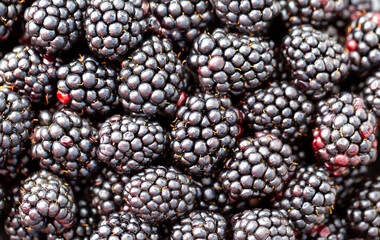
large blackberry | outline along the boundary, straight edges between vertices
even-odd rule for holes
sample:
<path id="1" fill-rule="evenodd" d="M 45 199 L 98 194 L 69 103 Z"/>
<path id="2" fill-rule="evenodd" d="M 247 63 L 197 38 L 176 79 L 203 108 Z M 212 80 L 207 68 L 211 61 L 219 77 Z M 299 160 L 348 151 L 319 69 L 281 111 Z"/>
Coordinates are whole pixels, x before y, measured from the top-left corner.
<path id="1" fill-rule="evenodd" d="M 291 141 L 293 142 L 301 136 L 306 135 L 308 132 L 314 110 L 314 106 L 313 103 L 307 100 L 306 96 L 301 93 L 296 87 L 289 83 L 285 82 L 279 84 L 275 83 L 266 88 L 247 93 L 240 103 L 240 108 L 244 115 L 246 122 L 250 128 L 257 132 L 262 131 L 269 132 L 286 141 Z"/>
<path id="2" fill-rule="evenodd" d="M 20 205 L 18 209 L 21 219 L 21 223 L 23 227 L 28 228 L 45 233 L 52 233 L 59 234 L 68 229 L 72 228 L 75 222 L 75 215 L 77 211 L 77 207 L 71 187 L 69 185 L 56 175 L 44 170 L 42 170 L 33 174 L 27 179 L 24 182 L 22 186 Z"/>
<path id="3" fill-rule="evenodd" d="M 114 68 L 110 65 L 106 63 L 100 62 L 95 58 L 87 55 L 81 56 L 68 64 L 63 66 L 58 69 L 57 74 L 58 82 L 57 86 L 58 90 L 57 94 L 58 100 L 63 103 L 67 103 L 70 108 L 76 111 L 85 113 L 92 116 L 101 114 L 102 115 L 109 115 L 119 103 L 119 98 L 117 93 L 118 85 L 117 74 Z"/>
<path id="4" fill-rule="evenodd" d="M 233 239 L 237 240 L 252 239 L 262 240 L 271 239 L 284 239 L 295 240 L 294 232 L 288 221 L 278 210 L 260 209 L 257 208 L 252 210 L 247 210 L 241 213 L 234 215 L 231 221 L 232 228 L 233 234 Z"/>
<path id="5" fill-rule="evenodd" d="M 329 176 L 329 174 L 323 167 L 316 168 L 309 166 L 300 166 L 297 170 L 293 178 L 286 185 L 283 192 L 277 195 L 273 203 L 274 208 L 279 210 L 284 216 L 288 218 L 291 225 L 296 232 L 307 232 L 324 223 L 333 208 L 336 199 L 337 189 L 333 181 Z"/>
<path id="6" fill-rule="evenodd" d="M 322 225 L 318 226 L 314 229 L 307 233 L 302 233 L 297 236 L 297 240 L 344 240 L 348 239 L 349 235 L 348 234 L 347 223 L 345 219 L 340 217 L 336 215 L 331 215 L 326 223 Z"/>
<path id="7" fill-rule="evenodd" d="M 149 116 L 155 116 L 159 114 L 165 115 L 171 117 L 175 115 L 177 108 L 177 103 L 181 98 L 181 91 L 186 87 L 185 70 L 177 55 L 173 50 L 172 44 L 170 40 L 153 36 L 144 42 L 142 46 L 132 53 L 131 56 L 122 62 L 122 69 L 119 76 L 120 80 L 119 94 L 124 110 L 130 113 Z"/>
<path id="8" fill-rule="evenodd" d="M 177 116 L 173 124 L 171 134 L 171 147 L 174 164 L 193 175 L 201 176 L 206 175 L 210 175 L 228 156 L 230 152 L 236 145 L 236 138 L 240 135 L 242 130 L 239 125 L 241 118 L 238 110 L 232 106 L 231 100 L 226 97 L 220 97 L 206 93 L 188 97 L 184 106 L 180 107 L 177 112 Z"/>
<path id="9" fill-rule="evenodd" d="M 361 90 L 361 95 L 368 109 L 369 109 L 375 114 L 377 118 L 380 118 L 380 69 L 379 67 L 376 71 L 367 78 L 363 87 Z"/>
<path id="10" fill-rule="evenodd" d="M 165 131 L 159 122 L 154 121 L 143 118 L 136 118 L 118 115 L 114 115 L 105 122 L 102 125 L 99 130 L 100 139 L 99 146 L 97 153 L 98 159 L 106 163 L 120 174 L 129 174 L 143 169 L 152 162 L 158 159 L 165 153 L 166 147 L 168 144 L 168 137 Z"/>
<path id="11" fill-rule="evenodd" d="M 51 54 L 71 49 L 74 43 L 78 41 L 83 30 L 82 21 L 83 23 L 83 16 L 86 5 L 86 0 L 35 0 L 32 5 L 25 10 L 24 17 L 26 21 L 26 30 L 31 38 L 31 44 L 45 49 L 47 53 Z"/>
<path id="12" fill-rule="evenodd" d="M 229 93 L 235 95 L 240 94 L 246 90 L 251 90 L 256 88 L 261 84 L 269 79 L 275 72 L 277 63 L 274 57 L 274 42 L 260 37 L 241 35 L 227 32 L 221 29 L 217 29 L 212 33 L 204 33 L 200 35 L 198 39 L 194 41 L 194 49 L 189 55 L 187 60 L 192 67 L 198 69 L 200 86 L 203 91 L 217 92 L 223 94 Z"/>
<path id="13" fill-rule="evenodd" d="M 349 55 L 342 45 L 332 39 L 327 34 L 306 25 L 292 27 L 290 32 L 283 40 L 283 55 L 290 71 L 290 75 L 296 85 L 303 91 L 315 99 L 322 99 L 336 85 L 342 82 L 348 75 L 350 68 L 350 60 Z"/>
<path id="14" fill-rule="evenodd" d="M 182 173 L 173 167 L 153 166 L 131 177 L 130 181 L 126 185 L 123 193 L 126 204 L 130 209 L 130 212 L 135 213 L 137 217 L 141 218 L 152 224 L 161 222 L 165 220 L 172 221 L 182 217 L 186 214 L 194 209 L 196 202 L 199 198 L 201 193 L 199 188 L 190 177 Z"/>
<path id="15" fill-rule="evenodd" d="M 146 0 L 91 0 L 86 12 L 86 17 L 84 23 L 88 44 L 91 50 L 97 53 L 101 56 L 114 60 L 119 59 L 131 49 L 136 48 L 142 41 L 144 33 L 148 31 L 148 21 L 149 5 Z"/>
<path id="16" fill-rule="evenodd" d="M 47 111 L 43 111 L 39 116 L 39 125 L 33 130 L 32 137 L 31 155 L 33 159 L 40 161 L 40 166 L 45 169 L 49 169 L 56 174 L 65 176 L 71 179 L 75 179 L 79 177 L 87 178 L 98 169 L 98 163 L 96 156 L 98 137 L 98 132 L 91 124 L 88 120 L 82 118 L 76 113 L 67 109 L 63 109 L 52 114 Z"/>
<path id="17" fill-rule="evenodd" d="M 219 240 L 226 239 L 227 231 L 227 222 L 225 218 L 221 214 L 217 213 L 210 212 L 204 211 L 192 211 L 188 216 L 183 218 L 177 223 L 172 227 L 172 231 L 170 235 L 170 240 L 195 239 L 212 239 Z"/>
<path id="18" fill-rule="evenodd" d="M 5 85 L 14 87 L 16 91 L 23 95 L 29 96 L 32 102 L 36 104 L 42 103 L 47 104 L 52 101 L 55 91 L 55 83 L 57 78 L 56 73 L 57 68 L 61 65 L 62 61 L 58 58 L 52 58 L 43 55 L 38 48 L 27 46 L 17 46 L 10 52 L 5 55 L 0 62 L 0 67 L 1 77 Z"/>
<path id="19" fill-rule="evenodd" d="M 338 175 L 349 168 L 363 165 L 367 165 L 375 161 L 377 154 L 377 141 L 376 137 L 377 129 L 377 122 L 375 114 L 369 111 L 366 107 L 362 98 L 354 94 L 346 92 L 343 92 L 338 95 L 329 98 L 318 103 L 318 108 L 315 122 L 313 146 L 317 160 L 321 162 L 328 169 Z"/>

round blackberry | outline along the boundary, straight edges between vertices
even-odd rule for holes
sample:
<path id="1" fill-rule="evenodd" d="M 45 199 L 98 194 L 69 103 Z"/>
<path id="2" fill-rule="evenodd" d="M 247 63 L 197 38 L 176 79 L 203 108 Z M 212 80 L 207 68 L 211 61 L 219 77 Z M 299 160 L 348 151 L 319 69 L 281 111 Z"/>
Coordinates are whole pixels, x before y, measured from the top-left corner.
<path id="1" fill-rule="evenodd" d="M 18 209 L 21 219 L 21 223 L 24 228 L 28 228 L 45 233 L 54 233 L 59 234 L 68 229 L 72 228 L 75 222 L 75 215 L 77 211 L 77 207 L 71 187 L 56 175 L 44 170 L 42 170 L 33 174 L 23 182 L 21 194 L 20 205 Z"/>
<path id="2" fill-rule="evenodd" d="M 136 118 L 118 115 L 115 115 L 110 118 L 100 127 L 99 132 L 100 138 L 99 147 L 97 153 L 98 159 L 106 163 L 120 174 L 129 174 L 132 172 L 141 171 L 152 162 L 158 159 L 164 154 L 169 141 L 166 132 L 160 124 L 159 122 L 154 121 L 143 118 Z"/>
<path id="3" fill-rule="evenodd" d="M 217 29 L 212 33 L 204 33 L 200 35 L 198 39 L 194 41 L 193 50 L 189 55 L 187 60 L 190 65 L 198 70 L 199 77 L 199 85 L 203 91 L 218 92 L 216 93 L 238 95 L 247 90 L 251 90 L 256 88 L 261 84 L 269 79 L 275 72 L 277 63 L 274 57 L 274 42 L 260 37 L 250 36 L 228 33 L 221 29 Z"/>
<path id="4" fill-rule="evenodd" d="M 340 217 L 336 215 L 331 215 L 328 220 L 328 222 L 322 225 L 318 226 L 317 227 L 306 234 L 303 233 L 298 235 L 297 238 L 299 240 L 344 240 L 348 239 L 348 234 L 347 223 L 345 219 Z"/>
<path id="5" fill-rule="evenodd" d="M 314 29 L 310 26 L 306 25 L 292 27 L 290 32 L 283 40 L 283 55 L 290 71 L 290 76 L 298 87 L 306 94 L 316 99 L 320 99 L 333 89 L 334 86 L 340 83 L 348 76 L 350 68 L 350 62 L 349 53 L 345 50 L 343 46 L 332 39 L 325 33 Z"/>
<path id="6" fill-rule="evenodd" d="M 117 92 L 118 85 L 117 74 L 114 68 L 110 65 L 106 63 L 100 62 L 95 58 L 87 55 L 81 56 L 68 64 L 59 68 L 57 72 L 58 81 L 57 88 L 58 88 L 57 95 L 59 101 L 68 105 L 72 109 L 76 111 L 85 113 L 92 116 L 105 115 L 109 115 L 119 103 L 119 98 Z"/>
<path id="7" fill-rule="evenodd" d="M 9 37 L 10 33 L 13 29 L 18 17 L 20 17 L 21 13 L 23 9 L 23 5 L 25 4 L 25 1 L 13 0 L 4 0 L 0 1 L 0 40 L 3 41 L 7 39 Z"/>
<path id="8" fill-rule="evenodd" d="M 86 12 L 86 17 L 84 23 L 86 33 L 85 34 L 90 49 L 101 56 L 114 60 L 120 59 L 124 55 L 131 49 L 136 48 L 142 41 L 144 33 L 146 33 L 148 29 L 148 23 L 149 5 L 146 0 L 91 0 Z"/>
<path id="9" fill-rule="evenodd" d="M 26 32 L 30 35 L 31 39 L 30 40 L 32 45 L 38 46 L 46 50 L 47 53 L 51 54 L 71 49 L 75 43 L 79 40 L 83 30 L 82 21 L 83 23 L 83 12 L 86 6 L 86 0 L 35 0 L 32 5 L 25 10 L 24 17 L 26 21 Z"/>
<path id="10" fill-rule="evenodd" d="M 361 91 L 361 95 L 368 109 L 369 109 L 375 114 L 377 118 L 380 118 L 380 68 L 377 68 L 379 69 L 366 79 L 364 86 Z"/>
<path id="11" fill-rule="evenodd" d="M 284 239 L 295 240 L 294 232 L 288 221 L 278 210 L 260 209 L 257 208 L 252 210 L 247 210 L 241 213 L 234 215 L 231 221 L 232 228 L 233 234 L 233 239 L 237 240 L 252 239 L 262 240 L 269 239 Z"/>
<path id="12" fill-rule="evenodd" d="M 348 0 L 348 6 L 342 12 L 340 18 L 342 20 L 337 22 L 336 25 L 341 28 L 347 28 L 347 27 L 350 23 L 350 21 L 352 21 L 356 19 L 360 16 L 372 11 L 372 5 L 373 5 L 371 0 Z"/>
<path id="13" fill-rule="evenodd" d="M 228 159 L 220 175 L 220 180 L 224 189 L 231 199 L 249 199 L 255 197 L 263 197 L 273 193 L 278 193 L 284 188 L 284 184 L 288 181 L 293 174 L 296 168 L 292 154 L 292 150 L 290 146 L 284 143 L 279 139 L 273 135 L 260 132 L 255 134 L 255 137 L 247 137 L 242 139 L 233 153 L 230 159 Z"/>
<path id="14" fill-rule="evenodd" d="M 32 171 L 34 167 L 30 157 L 29 153 L 23 153 L 19 155 L 11 155 L 6 157 L 5 162 L 1 165 L 0 166 L 0 175 L 2 182 L 7 182 L 11 183 L 15 180 L 20 179 L 25 179 Z"/>
<path id="15" fill-rule="evenodd" d="M 275 17 L 279 15 L 281 10 L 281 6 L 277 0 L 264 0 L 256 1 L 244 0 L 240 1 L 226 0 L 212 0 L 215 10 L 216 14 L 223 24 L 230 28 L 234 28 L 244 33 L 250 34 L 253 33 L 260 33 L 267 29 L 270 23 Z"/>
<path id="16" fill-rule="evenodd" d="M 309 166 L 300 166 L 291 180 L 287 182 L 283 192 L 277 195 L 273 203 L 273 207 L 281 212 L 284 216 L 288 218 L 291 225 L 296 232 L 302 232 L 306 233 L 325 222 L 335 203 L 337 192 L 337 188 L 334 184 L 333 180 L 329 178 L 329 174 L 323 167 L 316 168 Z"/>
<path id="17" fill-rule="evenodd" d="M 149 223 L 155 224 L 166 220 L 173 221 L 184 216 L 186 214 L 194 209 L 196 201 L 199 199 L 200 191 L 199 187 L 195 185 L 193 181 L 189 176 L 184 174 L 172 167 L 156 166 L 152 166 L 137 174 L 131 177 L 130 181 L 126 185 L 123 193 L 126 204 L 130 209 L 130 212 L 134 213 L 138 217 L 144 219 Z"/>
<path id="18" fill-rule="evenodd" d="M 172 126 L 171 137 L 171 150 L 174 163 L 179 167 L 192 175 L 200 176 L 209 175 L 227 158 L 230 152 L 236 145 L 236 139 L 241 134 L 242 130 L 239 125 L 241 118 L 240 113 L 236 108 L 232 107 L 232 103 L 230 99 L 226 97 L 220 97 L 206 93 L 188 97 L 184 106 L 180 107 L 177 112 L 177 116 Z"/>
<path id="19" fill-rule="evenodd" d="M 32 103 L 37 104 L 43 103 L 44 104 L 48 104 L 53 100 L 55 89 L 55 82 L 57 79 L 56 72 L 58 68 L 62 63 L 62 60 L 58 58 L 53 58 L 43 55 L 38 48 L 28 46 L 17 46 L 10 52 L 5 55 L 0 61 L 0 67 L 1 77 L 5 85 L 14 87 L 16 91 L 22 95 L 29 96 Z"/>
<path id="20" fill-rule="evenodd" d="M 273 83 L 268 88 L 260 89 L 247 93 L 240 103 L 240 109 L 244 114 L 247 125 L 256 132 L 262 131 L 269 132 L 282 139 L 285 141 L 291 141 L 293 142 L 300 137 L 307 134 L 308 132 L 314 110 L 314 106 L 312 102 L 308 101 L 305 95 L 300 92 L 296 87 L 289 83 L 285 82 L 281 83 Z"/>
<path id="21" fill-rule="evenodd" d="M 377 121 L 374 113 L 370 112 L 366 107 L 362 98 L 354 94 L 345 92 L 339 94 L 319 102 L 313 133 L 314 137 L 313 142 L 313 147 L 317 160 L 321 162 L 324 166 L 335 174 L 338 175 L 349 168 L 363 165 L 367 165 L 375 161 L 377 154 L 377 141 L 376 137 L 377 127 Z"/>
<path id="22" fill-rule="evenodd" d="M 98 161 L 96 158 L 97 144 L 99 136 L 97 131 L 88 120 L 82 118 L 76 113 L 68 109 L 63 109 L 52 114 L 47 111 L 43 111 L 39 116 L 39 125 L 34 129 L 31 137 L 32 141 L 31 154 L 32 158 L 39 161 L 41 167 L 49 170 L 56 174 L 65 176 L 71 179 L 77 179 L 78 177 L 87 178 L 98 169 Z"/>
<path id="23" fill-rule="evenodd" d="M 225 218 L 221 214 L 217 213 L 210 212 L 204 211 L 193 211 L 187 217 L 183 218 L 177 223 L 172 227 L 172 231 L 170 235 L 170 240 L 195 239 L 213 239 L 218 240 L 226 239 L 227 226 L 227 222 Z"/>

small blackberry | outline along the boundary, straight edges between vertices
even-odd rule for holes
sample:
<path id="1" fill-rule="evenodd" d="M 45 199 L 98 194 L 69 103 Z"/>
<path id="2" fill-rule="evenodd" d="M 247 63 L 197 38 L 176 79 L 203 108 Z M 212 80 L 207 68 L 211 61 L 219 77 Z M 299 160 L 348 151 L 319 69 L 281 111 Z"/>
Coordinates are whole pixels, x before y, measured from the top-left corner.
<path id="1" fill-rule="evenodd" d="M 226 239 L 227 231 L 227 222 L 225 218 L 221 214 L 217 213 L 210 212 L 204 211 L 192 211 L 188 216 L 183 218 L 177 223 L 172 227 L 172 231 L 170 235 L 170 240 L 195 239 L 212 239 L 219 240 Z"/>
<path id="2" fill-rule="evenodd" d="M 109 64 L 99 62 L 96 58 L 87 55 L 82 56 L 63 66 L 58 69 L 57 74 L 58 82 L 57 86 L 58 90 L 57 95 L 59 101 L 68 105 L 72 109 L 79 112 L 83 112 L 91 116 L 100 115 L 109 115 L 119 103 L 119 98 L 117 92 L 118 85 L 117 74 L 114 68 Z"/>
<path id="3" fill-rule="evenodd" d="M 20 205 L 18 209 L 21 219 L 21 223 L 23 227 L 28 228 L 45 233 L 54 233 L 59 234 L 68 229 L 72 228 L 75 222 L 75 215 L 77 211 L 77 207 L 71 187 L 59 177 L 52 173 L 42 170 L 35 173 L 25 180 L 22 186 Z"/>
<path id="4" fill-rule="evenodd" d="M 88 6 L 84 23 L 86 35 L 85 35 L 91 50 L 104 57 L 114 60 L 121 59 L 129 50 L 137 47 L 142 41 L 144 33 L 146 33 L 148 29 L 148 21 L 149 5 L 146 0 L 91 0 Z"/>
<path id="5" fill-rule="evenodd" d="M 19 155 L 13 155 L 7 156 L 5 162 L 1 165 L 0 166 L 0 176 L 2 180 L 2 182 L 7 182 L 11 183 L 15 180 L 20 179 L 25 179 L 32 171 L 34 167 L 30 157 L 29 153 L 22 153 Z"/>
<path id="6" fill-rule="evenodd" d="M 310 26 L 306 25 L 292 27 L 290 32 L 283 40 L 283 56 L 290 71 L 290 78 L 294 79 L 294 83 L 306 94 L 316 99 L 322 99 L 336 85 L 342 82 L 348 76 L 350 68 L 350 62 L 349 53 L 345 50 L 343 46 L 332 39 L 325 33 L 314 29 Z"/>
<path id="7" fill-rule="evenodd" d="M 226 159 L 231 151 L 236 145 L 236 139 L 240 136 L 242 130 L 239 124 L 241 120 L 240 112 L 232 106 L 232 101 L 227 97 L 220 97 L 206 93 L 188 97 L 184 106 L 180 107 L 177 112 L 177 116 L 172 126 L 171 137 L 171 150 L 174 163 L 179 167 L 192 175 L 200 176 L 209 175 Z"/>
<path id="8" fill-rule="evenodd" d="M 88 120 L 82 118 L 76 113 L 68 109 L 63 109 L 52 114 L 47 111 L 43 111 L 39 116 L 39 125 L 35 127 L 31 136 L 32 140 L 31 155 L 33 159 L 38 160 L 42 168 L 51 170 L 53 173 L 65 176 L 71 179 L 77 179 L 78 177 L 87 178 L 98 169 L 98 161 L 96 158 L 97 144 L 99 136 L 97 131 Z"/>
<path id="9" fill-rule="evenodd" d="M 133 52 L 130 57 L 122 62 L 122 69 L 119 76 L 120 81 L 119 92 L 120 99 L 125 111 L 129 113 L 148 116 L 165 115 L 171 117 L 175 115 L 178 102 L 183 94 L 181 91 L 186 87 L 185 70 L 177 55 L 173 50 L 172 42 L 167 39 L 161 39 L 157 36 L 153 36 L 144 42 L 142 46 Z"/>
<path id="10" fill-rule="evenodd" d="M 20 16 L 23 9 L 23 5 L 25 4 L 25 1 L 13 0 L 3 0 L 1 1 L 0 2 L 0 40 L 3 41 L 7 39 L 9 37 L 10 33 L 13 29 L 17 20 Z"/>
<path id="11" fill-rule="evenodd" d="M 313 133 L 314 137 L 313 142 L 313 147 L 317 160 L 321 162 L 324 166 L 335 174 L 338 175 L 349 168 L 363 165 L 367 165 L 375 161 L 377 154 L 377 141 L 376 137 L 377 129 L 377 121 L 374 113 L 370 112 L 366 107 L 362 98 L 354 94 L 345 92 L 339 94 L 319 102 Z"/>
<path id="12" fill-rule="evenodd" d="M 186 214 L 194 209 L 196 202 L 200 197 L 200 189 L 189 176 L 184 174 L 172 167 L 156 166 L 152 166 L 137 174 L 131 177 L 130 181 L 126 185 L 123 193 L 126 204 L 130 209 L 130 212 L 152 224 L 158 223 L 166 220 L 173 221 L 184 216 Z"/>
<path id="13" fill-rule="evenodd" d="M 37 0 L 33 2 L 32 6 L 28 7 L 25 11 L 24 17 L 26 21 L 26 32 L 31 36 L 31 44 L 45 49 L 47 53 L 52 54 L 62 51 L 66 51 L 72 48 L 74 44 L 79 40 L 83 30 L 82 21 L 83 23 L 83 12 L 86 6 L 86 0 Z"/>
<path id="14" fill-rule="evenodd" d="M 363 98 L 366 105 L 368 109 L 369 109 L 375 114 L 377 118 L 380 118 L 380 68 L 377 68 L 379 69 L 372 74 L 372 75 L 367 78 L 363 87 L 361 91 L 361 97 Z"/>
<path id="15" fill-rule="evenodd" d="M 238 95 L 242 93 L 256 88 L 264 82 L 270 79 L 275 72 L 277 62 L 274 57 L 274 42 L 260 37 L 250 36 L 228 33 L 221 29 L 217 29 L 212 33 L 204 33 L 200 35 L 198 39 L 194 41 L 193 51 L 189 55 L 187 60 L 190 66 L 198 70 L 199 77 L 199 85 L 203 91 L 218 92 L 216 93 Z"/>
<path id="16" fill-rule="evenodd" d="M 291 226 L 288 221 L 278 210 L 260 209 L 257 208 L 252 210 L 247 210 L 241 213 L 234 215 L 231 221 L 232 228 L 233 234 L 233 239 L 237 240 L 252 239 L 264 240 L 267 239 L 284 239 L 295 240 L 294 232 Z"/>
<path id="17" fill-rule="evenodd" d="M 300 137 L 307 134 L 308 132 L 314 110 L 314 106 L 312 102 L 308 101 L 305 95 L 300 92 L 296 87 L 289 83 L 285 82 L 281 83 L 272 83 L 269 87 L 262 89 L 258 89 L 253 92 L 250 92 L 246 94 L 240 103 L 240 109 L 244 115 L 246 124 L 256 132 L 263 131 L 269 132 L 282 139 L 285 141 L 291 141 L 293 142 Z"/>
<path id="18" fill-rule="evenodd" d="M 307 234 L 303 233 L 298 236 L 297 237 L 298 240 L 344 240 L 348 239 L 348 234 L 347 223 L 345 219 L 340 217 L 336 215 L 331 215 L 326 223 L 322 225 L 318 226 Z"/>

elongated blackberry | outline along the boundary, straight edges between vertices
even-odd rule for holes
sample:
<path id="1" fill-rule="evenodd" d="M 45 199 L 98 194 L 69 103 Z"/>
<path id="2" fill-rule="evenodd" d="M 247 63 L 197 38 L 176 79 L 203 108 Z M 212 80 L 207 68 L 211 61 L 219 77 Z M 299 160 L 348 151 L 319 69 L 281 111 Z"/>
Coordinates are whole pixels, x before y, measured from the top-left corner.
<path id="1" fill-rule="evenodd" d="M 20 16 L 23 9 L 25 3 L 24 1 L 14 0 L 2 0 L 0 3 L 0 40 L 5 40 L 9 37 L 10 33 L 13 29 L 17 20 Z"/>
<path id="2" fill-rule="evenodd" d="M 119 92 L 120 99 L 125 111 L 132 114 L 150 116 L 163 115 L 171 117 L 175 115 L 177 108 L 177 103 L 180 99 L 182 90 L 186 87 L 185 70 L 177 55 L 173 50 L 173 46 L 170 40 L 166 39 L 162 39 L 156 36 L 152 36 L 143 43 L 141 47 L 134 51 L 131 56 L 122 62 L 122 69 L 119 76 L 120 81 Z"/>
<path id="3" fill-rule="evenodd" d="M 45 49 L 47 53 L 52 54 L 62 51 L 66 51 L 72 48 L 74 44 L 78 41 L 83 31 L 83 12 L 86 6 L 86 0 L 35 0 L 32 5 L 25 10 L 24 17 L 26 21 L 26 30 L 31 38 L 31 44 Z"/>
<path id="4" fill-rule="evenodd" d="M 347 223 L 345 219 L 340 217 L 336 215 L 331 215 L 326 223 L 317 227 L 306 234 L 304 233 L 298 235 L 296 239 L 303 240 L 341 240 L 352 239 L 349 236 Z"/>
<path id="5" fill-rule="evenodd" d="M 100 115 L 109 115 L 119 103 L 119 98 L 117 92 L 119 84 L 116 71 L 112 66 L 106 63 L 99 62 L 96 58 L 86 55 L 82 56 L 63 66 L 58 69 L 57 74 L 58 81 L 57 88 L 58 88 L 57 95 L 59 101 L 68 105 L 72 109 L 79 112 L 83 112 L 91 116 Z"/>
<path id="6" fill-rule="evenodd" d="M 341 83 L 348 75 L 350 68 L 350 62 L 349 53 L 343 47 L 343 46 L 332 39 L 327 34 L 306 25 L 292 27 L 290 32 L 283 40 L 283 56 L 290 71 L 290 77 L 299 88 L 306 94 L 316 99 L 320 99 L 333 89 L 334 86 Z"/>
<path id="7" fill-rule="evenodd" d="M 349 168 L 353 167 L 357 167 L 361 165 L 367 165 L 375 161 L 377 154 L 377 141 L 376 137 L 377 127 L 377 122 L 375 114 L 369 111 L 366 107 L 362 98 L 354 94 L 345 92 L 339 94 L 319 102 L 313 133 L 314 137 L 313 142 L 313 147 L 317 160 L 321 162 L 328 169 L 338 175 Z"/>
<path id="8" fill-rule="evenodd" d="M 194 209 L 196 202 L 199 198 L 201 193 L 199 188 L 189 176 L 184 174 L 172 167 L 156 166 L 152 166 L 137 174 L 131 177 L 130 181 L 126 185 L 123 193 L 126 204 L 130 209 L 130 212 L 152 224 L 158 223 L 166 220 L 173 221 L 184 216 L 186 214 Z"/>
<path id="9" fill-rule="evenodd" d="M 262 240 L 267 239 L 284 239 L 295 240 L 294 232 L 291 226 L 286 218 L 278 210 L 260 209 L 257 208 L 252 210 L 247 210 L 241 213 L 234 215 L 231 221 L 232 228 L 233 234 L 233 239 L 239 240 L 248 239 L 258 239 Z"/>
<path id="10" fill-rule="evenodd" d="M 179 167 L 192 175 L 200 176 L 209 175 L 226 159 L 231 151 L 236 145 L 236 139 L 240 136 L 242 130 L 239 124 L 242 119 L 237 109 L 233 107 L 231 100 L 227 97 L 220 97 L 206 93 L 193 96 L 188 96 L 185 105 L 178 109 L 176 118 L 173 124 L 171 134 L 171 150 L 174 163 Z"/>
<path id="11" fill-rule="evenodd" d="M 56 174 L 67 177 L 71 179 L 83 178 L 87 178 L 98 169 L 98 161 L 96 157 L 98 138 L 98 131 L 93 127 L 89 121 L 81 117 L 76 113 L 68 109 L 63 109 L 52 114 L 47 111 L 43 111 L 39 116 L 39 125 L 34 128 L 32 135 L 32 141 L 31 154 L 32 158 L 39 161 L 41 167 L 49 170 Z"/>
<path id="12" fill-rule="evenodd" d="M 217 29 L 212 33 L 204 33 L 200 35 L 198 39 L 194 41 L 193 51 L 189 55 L 187 61 L 192 67 L 198 70 L 199 77 L 199 85 L 203 91 L 218 92 L 216 93 L 238 95 L 247 90 L 251 90 L 256 88 L 261 84 L 269 79 L 275 72 L 277 62 L 274 57 L 274 42 L 260 37 L 241 35 L 227 32 L 221 29 Z"/>
<path id="13" fill-rule="evenodd" d="M 146 33 L 148 29 L 148 21 L 149 5 L 146 0 L 91 0 L 85 15 L 86 15 L 84 23 L 85 29 L 85 35 L 91 50 L 104 57 L 114 60 L 120 59 L 124 55 L 131 49 L 136 48 L 142 41 L 144 33 Z"/>
<path id="14" fill-rule="evenodd" d="M 377 118 L 380 118 L 380 69 L 379 67 L 377 71 L 376 71 L 367 78 L 362 89 L 361 90 L 360 94 L 364 101 L 368 109 L 369 109 L 375 114 Z"/>

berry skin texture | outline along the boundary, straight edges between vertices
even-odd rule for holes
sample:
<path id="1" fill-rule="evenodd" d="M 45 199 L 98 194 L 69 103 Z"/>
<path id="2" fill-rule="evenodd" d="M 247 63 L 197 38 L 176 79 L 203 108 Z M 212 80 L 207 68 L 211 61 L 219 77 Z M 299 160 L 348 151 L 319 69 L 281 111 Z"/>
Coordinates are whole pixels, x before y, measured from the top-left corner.
<path id="1" fill-rule="evenodd" d="M 25 1 L 13 0 L 4 0 L 0 2 L 0 40 L 2 41 L 6 40 L 9 36 L 11 31 L 14 30 L 13 28 L 16 22 L 18 17 L 20 17 L 22 11 L 25 3 Z"/>
<path id="2" fill-rule="evenodd" d="M 318 226 L 317 227 L 306 234 L 301 234 L 297 236 L 297 240 L 343 240 L 350 239 L 348 233 L 348 228 L 346 220 L 336 215 L 331 215 L 328 220 L 328 222 L 322 225 Z"/>
<path id="3" fill-rule="evenodd" d="M 380 69 L 379 67 L 377 71 L 376 71 L 370 76 L 366 79 L 364 86 L 361 91 L 361 95 L 367 107 L 375 114 L 378 119 L 380 118 Z"/>

